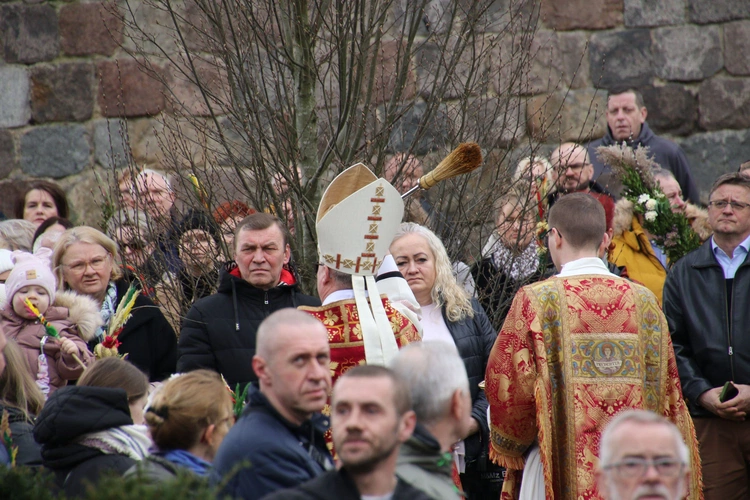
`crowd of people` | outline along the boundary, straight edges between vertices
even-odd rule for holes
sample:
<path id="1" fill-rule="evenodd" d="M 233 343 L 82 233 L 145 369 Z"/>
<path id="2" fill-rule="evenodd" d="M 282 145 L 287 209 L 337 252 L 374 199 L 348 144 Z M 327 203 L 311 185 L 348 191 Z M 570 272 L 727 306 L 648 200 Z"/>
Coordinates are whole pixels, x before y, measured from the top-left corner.
<path id="1" fill-rule="evenodd" d="M 389 159 L 382 179 L 361 163 L 342 171 L 323 192 L 315 221 L 318 256 L 316 264 L 316 295 L 303 294 L 293 257 L 287 220 L 234 199 L 208 211 L 193 209 L 178 214 L 169 176 L 153 169 L 120 178 L 120 207 L 103 230 L 72 224 L 65 193 L 51 181 L 33 181 L 21 196 L 13 219 L 0 222 L 0 405 L 2 413 L 0 463 L 49 471 L 59 494 L 75 499 L 109 474 L 157 485 L 187 473 L 214 487 L 221 498 L 332 499 L 666 498 L 747 498 L 750 494 L 747 414 L 750 409 L 750 351 L 744 339 L 750 242 L 750 165 L 717 179 L 703 208 L 682 151 L 649 129 L 640 93 L 628 88 L 610 93 L 607 112 L 608 135 L 593 144 L 562 143 L 548 157 L 523 158 L 494 207 L 494 231 L 470 266 L 457 258 L 447 238 L 455 221 L 439 211 L 422 191 L 405 203 L 400 194 L 414 187 L 425 169 L 418 158 L 402 152 Z M 704 244 L 676 262 L 671 262 L 610 170 L 596 159 L 596 146 L 621 143 L 649 146 L 659 167 L 651 172 L 674 213 L 684 215 Z M 223 264 L 222 251 L 232 253 L 232 260 Z"/>

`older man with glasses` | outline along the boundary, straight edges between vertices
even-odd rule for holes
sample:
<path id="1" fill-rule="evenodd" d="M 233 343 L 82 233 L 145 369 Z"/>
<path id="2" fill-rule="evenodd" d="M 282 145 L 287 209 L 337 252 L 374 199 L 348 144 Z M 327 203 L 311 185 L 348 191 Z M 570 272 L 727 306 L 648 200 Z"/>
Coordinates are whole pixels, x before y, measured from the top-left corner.
<path id="1" fill-rule="evenodd" d="M 738 172 L 720 176 L 712 187 L 709 198 L 709 222 L 714 235 L 700 247 L 684 257 L 674 265 L 666 279 L 664 290 L 664 311 L 668 320 L 676 355 L 684 397 L 688 402 L 700 445 L 706 499 L 750 498 L 750 422 L 746 419 L 750 409 L 750 274 L 748 255 L 750 248 L 750 180 Z"/>
<path id="2" fill-rule="evenodd" d="M 690 454 L 677 427 L 663 417 L 651 412 L 640 410 L 628 410 L 617 415 L 607 426 L 602 434 L 597 474 L 599 490 L 605 500 L 633 500 L 643 498 L 661 498 L 665 500 L 681 500 L 687 492 L 690 475 Z"/>

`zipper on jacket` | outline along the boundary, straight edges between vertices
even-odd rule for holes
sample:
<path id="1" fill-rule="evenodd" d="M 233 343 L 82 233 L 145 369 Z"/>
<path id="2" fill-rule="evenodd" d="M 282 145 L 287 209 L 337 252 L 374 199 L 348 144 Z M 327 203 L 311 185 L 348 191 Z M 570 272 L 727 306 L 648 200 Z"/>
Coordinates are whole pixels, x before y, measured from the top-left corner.
<path id="1" fill-rule="evenodd" d="M 732 323 L 729 312 L 732 311 L 734 306 L 729 304 L 726 290 L 726 286 L 724 286 L 725 309 L 724 313 L 725 313 L 727 332 L 728 352 L 732 381 L 736 380 L 735 375 L 733 356 L 732 333 Z M 735 281 L 733 278 L 732 283 L 732 302 L 735 296 Z M 729 306 L 728 310 L 726 306 Z"/>
<path id="2" fill-rule="evenodd" d="M 266 307 L 266 309 L 268 309 L 269 301 L 268 294 L 268 290 L 264 291 L 264 303 Z"/>

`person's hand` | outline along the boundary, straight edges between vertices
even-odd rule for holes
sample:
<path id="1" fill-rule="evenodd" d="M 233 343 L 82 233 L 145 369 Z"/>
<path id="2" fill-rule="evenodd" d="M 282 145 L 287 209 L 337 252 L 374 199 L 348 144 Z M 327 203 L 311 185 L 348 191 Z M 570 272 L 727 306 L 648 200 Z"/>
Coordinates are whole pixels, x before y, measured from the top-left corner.
<path id="1" fill-rule="evenodd" d="M 71 340 L 67 338 L 63 338 L 61 342 L 60 347 L 63 353 L 70 355 L 78 354 L 79 350 L 75 343 Z"/>
<path id="2" fill-rule="evenodd" d="M 740 421 L 744 421 L 747 413 L 747 409 L 750 404 L 750 386 L 735 384 L 740 393 L 734 398 L 723 403 L 719 402 L 719 396 L 722 390 L 722 387 L 713 388 L 700 395 L 699 400 L 699 404 L 719 417 L 731 420 Z M 742 409 L 737 405 L 742 404 Z"/>
<path id="3" fill-rule="evenodd" d="M 737 396 L 723 403 L 719 403 L 716 408 L 737 416 L 741 416 L 741 420 L 745 420 L 746 415 L 750 412 L 750 385 L 738 384 L 733 384 L 738 390 Z"/>

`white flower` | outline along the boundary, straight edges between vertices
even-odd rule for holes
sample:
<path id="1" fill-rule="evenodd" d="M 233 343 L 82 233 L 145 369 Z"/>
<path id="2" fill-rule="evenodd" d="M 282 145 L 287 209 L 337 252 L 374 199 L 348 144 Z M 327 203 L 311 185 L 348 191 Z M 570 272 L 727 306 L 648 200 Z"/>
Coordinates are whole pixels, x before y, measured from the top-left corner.
<path id="1" fill-rule="evenodd" d="M 642 204 L 647 202 L 647 201 L 651 199 L 649 195 L 647 194 L 641 194 L 638 199 L 638 203 Z"/>
<path id="2" fill-rule="evenodd" d="M 656 220 L 657 216 L 657 212 L 653 211 L 647 211 L 644 216 L 647 221 L 652 221 Z"/>
<path id="3" fill-rule="evenodd" d="M 652 199 L 649 199 L 649 200 L 645 202 L 645 208 L 650 211 L 654 211 L 657 207 L 657 203 L 656 200 Z"/>

